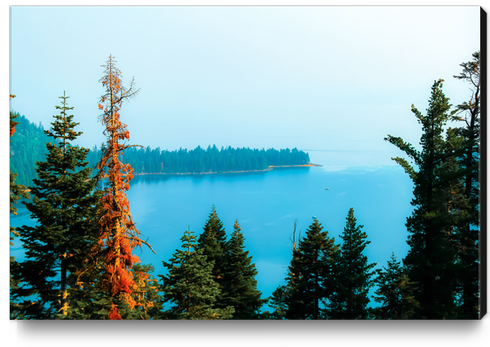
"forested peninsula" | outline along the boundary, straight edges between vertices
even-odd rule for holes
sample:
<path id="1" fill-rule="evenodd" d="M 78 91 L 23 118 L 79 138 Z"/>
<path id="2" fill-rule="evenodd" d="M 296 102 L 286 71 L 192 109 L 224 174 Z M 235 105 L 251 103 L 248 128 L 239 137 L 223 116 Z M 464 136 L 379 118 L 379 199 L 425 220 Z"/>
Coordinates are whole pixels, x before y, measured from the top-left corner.
<path id="1" fill-rule="evenodd" d="M 163 150 L 156 148 L 135 146 L 126 149 L 121 156 L 121 161 L 125 164 L 130 164 L 134 171 L 134 175 L 159 174 L 206 174 L 267 171 L 274 168 L 318 166 L 310 163 L 309 153 L 296 149 L 259 149 L 223 147 L 219 149 L 214 145 L 205 149 L 199 146 L 195 149 Z M 21 184 L 28 186 L 32 184 L 32 179 L 36 178 L 35 165 L 37 161 L 44 161 L 47 153 L 46 145 L 49 141 L 43 126 L 32 123 L 23 115 L 16 114 L 16 118 L 19 123 L 16 127 L 16 131 L 11 138 L 11 149 L 10 168 L 13 173 L 18 174 L 17 181 Z M 94 146 L 87 155 L 87 159 L 91 168 L 95 169 L 105 149 Z M 27 147 L 30 151 L 24 151 Z"/>
<path id="2" fill-rule="evenodd" d="M 133 147 L 126 149 L 120 160 L 132 166 L 135 175 L 150 174 L 200 174 L 246 172 L 263 171 L 270 170 L 276 167 L 307 167 L 316 165 L 310 163 L 309 155 L 295 148 L 291 150 L 288 148 L 279 150 L 273 149 L 263 149 L 237 148 L 228 147 L 219 149 L 214 145 L 204 149 L 199 146 L 193 150 L 181 149 L 172 151 L 162 150 L 158 147 L 154 149 Z M 94 148 L 89 156 L 89 163 L 94 164 L 98 162 L 102 151 Z"/>

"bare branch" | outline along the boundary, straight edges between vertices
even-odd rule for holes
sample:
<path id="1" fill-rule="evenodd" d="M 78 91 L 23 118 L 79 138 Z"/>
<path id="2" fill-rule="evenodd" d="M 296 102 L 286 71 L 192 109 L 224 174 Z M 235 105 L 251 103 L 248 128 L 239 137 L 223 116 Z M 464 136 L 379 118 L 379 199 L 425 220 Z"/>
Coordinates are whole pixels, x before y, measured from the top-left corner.
<path id="1" fill-rule="evenodd" d="M 149 247 L 151 251 L 155 254 L 157 253 L 153 250 L 153 249 L 150 244 L 149 244 L 145 241 L 141 240 L 140 238 L 134 237 L 125 237 L 129 240 L 134 240 L 138 242 L 140 242 L 144 244 Z"/>

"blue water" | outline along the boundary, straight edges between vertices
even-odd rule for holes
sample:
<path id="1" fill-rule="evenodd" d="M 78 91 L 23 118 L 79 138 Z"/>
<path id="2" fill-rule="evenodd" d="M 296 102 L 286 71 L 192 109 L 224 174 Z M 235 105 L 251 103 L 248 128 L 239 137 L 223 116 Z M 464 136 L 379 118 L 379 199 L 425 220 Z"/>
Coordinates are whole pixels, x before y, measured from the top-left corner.
<path id="1" fill-rule="evenodd" d="M 409 249 L 406 243 L 407 233 L 404 223 L 411 213 L 412 183 L 402 169 L 396 166 L 353 168 L 329 172 L 326 167 L 284 169 L 261 173 L 173 176 L 160 175 L 138 176 L 133 179 L 128 195 L 132 216 L 144 240 L 148 241 L 157 254 L 153 254 L 146 246 L 134 252 L 144 264 L 152 263 L 155 267 L 155 275 L 163 273 L 162 260 L 168 261 L 177 248 L 181 245 L 180 239 L 189 226 L 197 234 L 201 233 L 213 204 L 228 233 L 232 231 L 235 220 L 238 220 L 245 238 L 245 246 L 252 256 L 258 271 L 257 280 L 264 297 L 270 296 L 276 287 L 283 284 L 291 254 L 292 245 L 291 240 L 295 220 L 297 220 L 297 231 L 303 235 L 315 216 L 328 232 L 339 243 L 349 209 L 353 207 L 358 224 L 362 224 L 370 242 L 365 251 L 370 262 L 376 262 L 378 267 L 385 266 L 393 251 L 400 261 Z M 11 222 L 13 226 L 32 223 L 26 210 L 20 207 L 18 216 L 12 217 Z M 19 260 L 23 258 L 20 241 L 16 241 L 10 253 Z"/>

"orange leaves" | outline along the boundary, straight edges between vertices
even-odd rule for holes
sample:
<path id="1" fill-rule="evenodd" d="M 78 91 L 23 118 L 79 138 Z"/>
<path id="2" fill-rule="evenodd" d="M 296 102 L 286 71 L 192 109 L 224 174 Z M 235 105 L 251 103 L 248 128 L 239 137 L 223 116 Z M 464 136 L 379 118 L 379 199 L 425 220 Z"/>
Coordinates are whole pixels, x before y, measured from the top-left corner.
<path id="1" fill-rule="evenodd" d="M 122 240 L 121 245 L 122 253 L 126 255 L 130 255 L 132 251 L 132 248 L 130 246 L 128 241 L 126 240 Z M 131 258 L 130 261 L 131 263 Z"/>
<path id="2" fill-rule="evenodd" d="M 131 263 L 133 264 L 135 263 L 139 263 L 140 261 L 139 257 L 137 256 L 132 255 L 131 259 Z"/>
<path id="3" fill-rule="evenodd" d="M 98 243 L 104 255 L 105 271 L 103 278 L 103 283 L 111 295 L 119 298 L 127 303 L 131 309 L 138 303 L 132 298 L 131 293 L 139 288 L 133 277 L 131 270 L 134 264 L 139 262 L 139 258 L 131 254 L 134 247 L 141 246 L 142 242 L 138 237 L 139 233 L 131 218 L 129 204 L 125 193 L 130 187 L 129 183 L 133 177 L 133 170 L 129 164 L 123 164 L 120 159 L 120 154 L 127 146 L 120 141 L 129 140 L 129 132 L 126 125 L 120 121 L 120 111 L 123 100 L 135 94 L 135 92 L 127 93 L 131 91 L 132 87 L 128 90 L 122 87 L 121 73 L 115 66 L 115 61 L 111 55 L 104 66 L 104 75 L 100 80 L 105 89 L 105 93 L 101 96 L 98 108 L 104 112 L 100 120 L 105 127 L 104 133 L 107 137 L 107 143 L 106 150 L 98 165 L 105 183 L 104 193 L 100 200 L 99 226 L 101 235 Z M 114 304 L 109 314 L 109 319 L 122 319 Z"/>
<path id="4" fill-rule="evenodd" d="M 241 231 L 241 228 L 239 224 L 238 225 L 238 221 L 235 221 L 234 228 L 234 232 L 237 233 Z"/>
<path id="5" fill-rule="evenodd" d="M 118 288 L 118 292 L 124 292 L 129 294 L 132 292 L 130 288 L 131 284 L 135 283 L 133 281 L 131 272 L 127 271 L 121 267 L 119 267 L 118 270 Z"/>
<path id="6" fill-rule="evenodd" d="M 113 303 L 110 311 L 108 317 L 110 320 L 122 320 L 122 318 L 118 312 L 118 310 L 114 303 Z"/>
<path id="7" fill-rule="evenodd" d="M 124 300 L 128 305 L 130 309 L 132 309 L 136 306 L 140 306 L 132 296 L 128 294 L 127 294 L 122 295 L 122 296 Z"/>

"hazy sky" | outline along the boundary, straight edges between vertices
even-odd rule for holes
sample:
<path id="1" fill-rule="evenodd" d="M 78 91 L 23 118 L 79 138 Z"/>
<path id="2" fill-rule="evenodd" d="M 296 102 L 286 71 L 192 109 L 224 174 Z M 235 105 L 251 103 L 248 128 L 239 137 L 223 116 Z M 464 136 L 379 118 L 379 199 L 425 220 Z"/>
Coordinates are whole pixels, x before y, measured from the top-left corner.
<path id="1" fill-rule="evenodd" d="M 460 63 L 471 60 L 471 54 L 479 48 L 479 6 L 416 7 L 334 7 L 330 6 L 206 7 L 27 7 L 11 7 L 10 56 L 10 92 L 18 96 L 11 102 L 10 109 L 48 127 L 64 90 L 70 96 L 69 104 L 83 134 L 77 143 L 90 148 L 104 142 L 97 104 L 103 90 L 100 80 L 108 54 L 114 55 L 126 86 L 134 75 L 140 94 L 122 107 L 121 115 L 131 134 L 131 143 L 166 149 L 205 147 L 209 145 L 260 148 L 291 148 L 357 152 L 360 164 L 391 164 L 390 156 L 401 154 L 383 139 L 387 134 L 400 136 L 416 145 L 420 136 L 420 128 L 409 108 L 412 104 L 425 113 L 432 83 L 439 78 L 445 79 L 444 91 L 454 105 L 469 98 L 469 85 L 451 77 L 460 73 Z M 341 160 L 342 156 L 338 155 L 331 160 Z"/>

